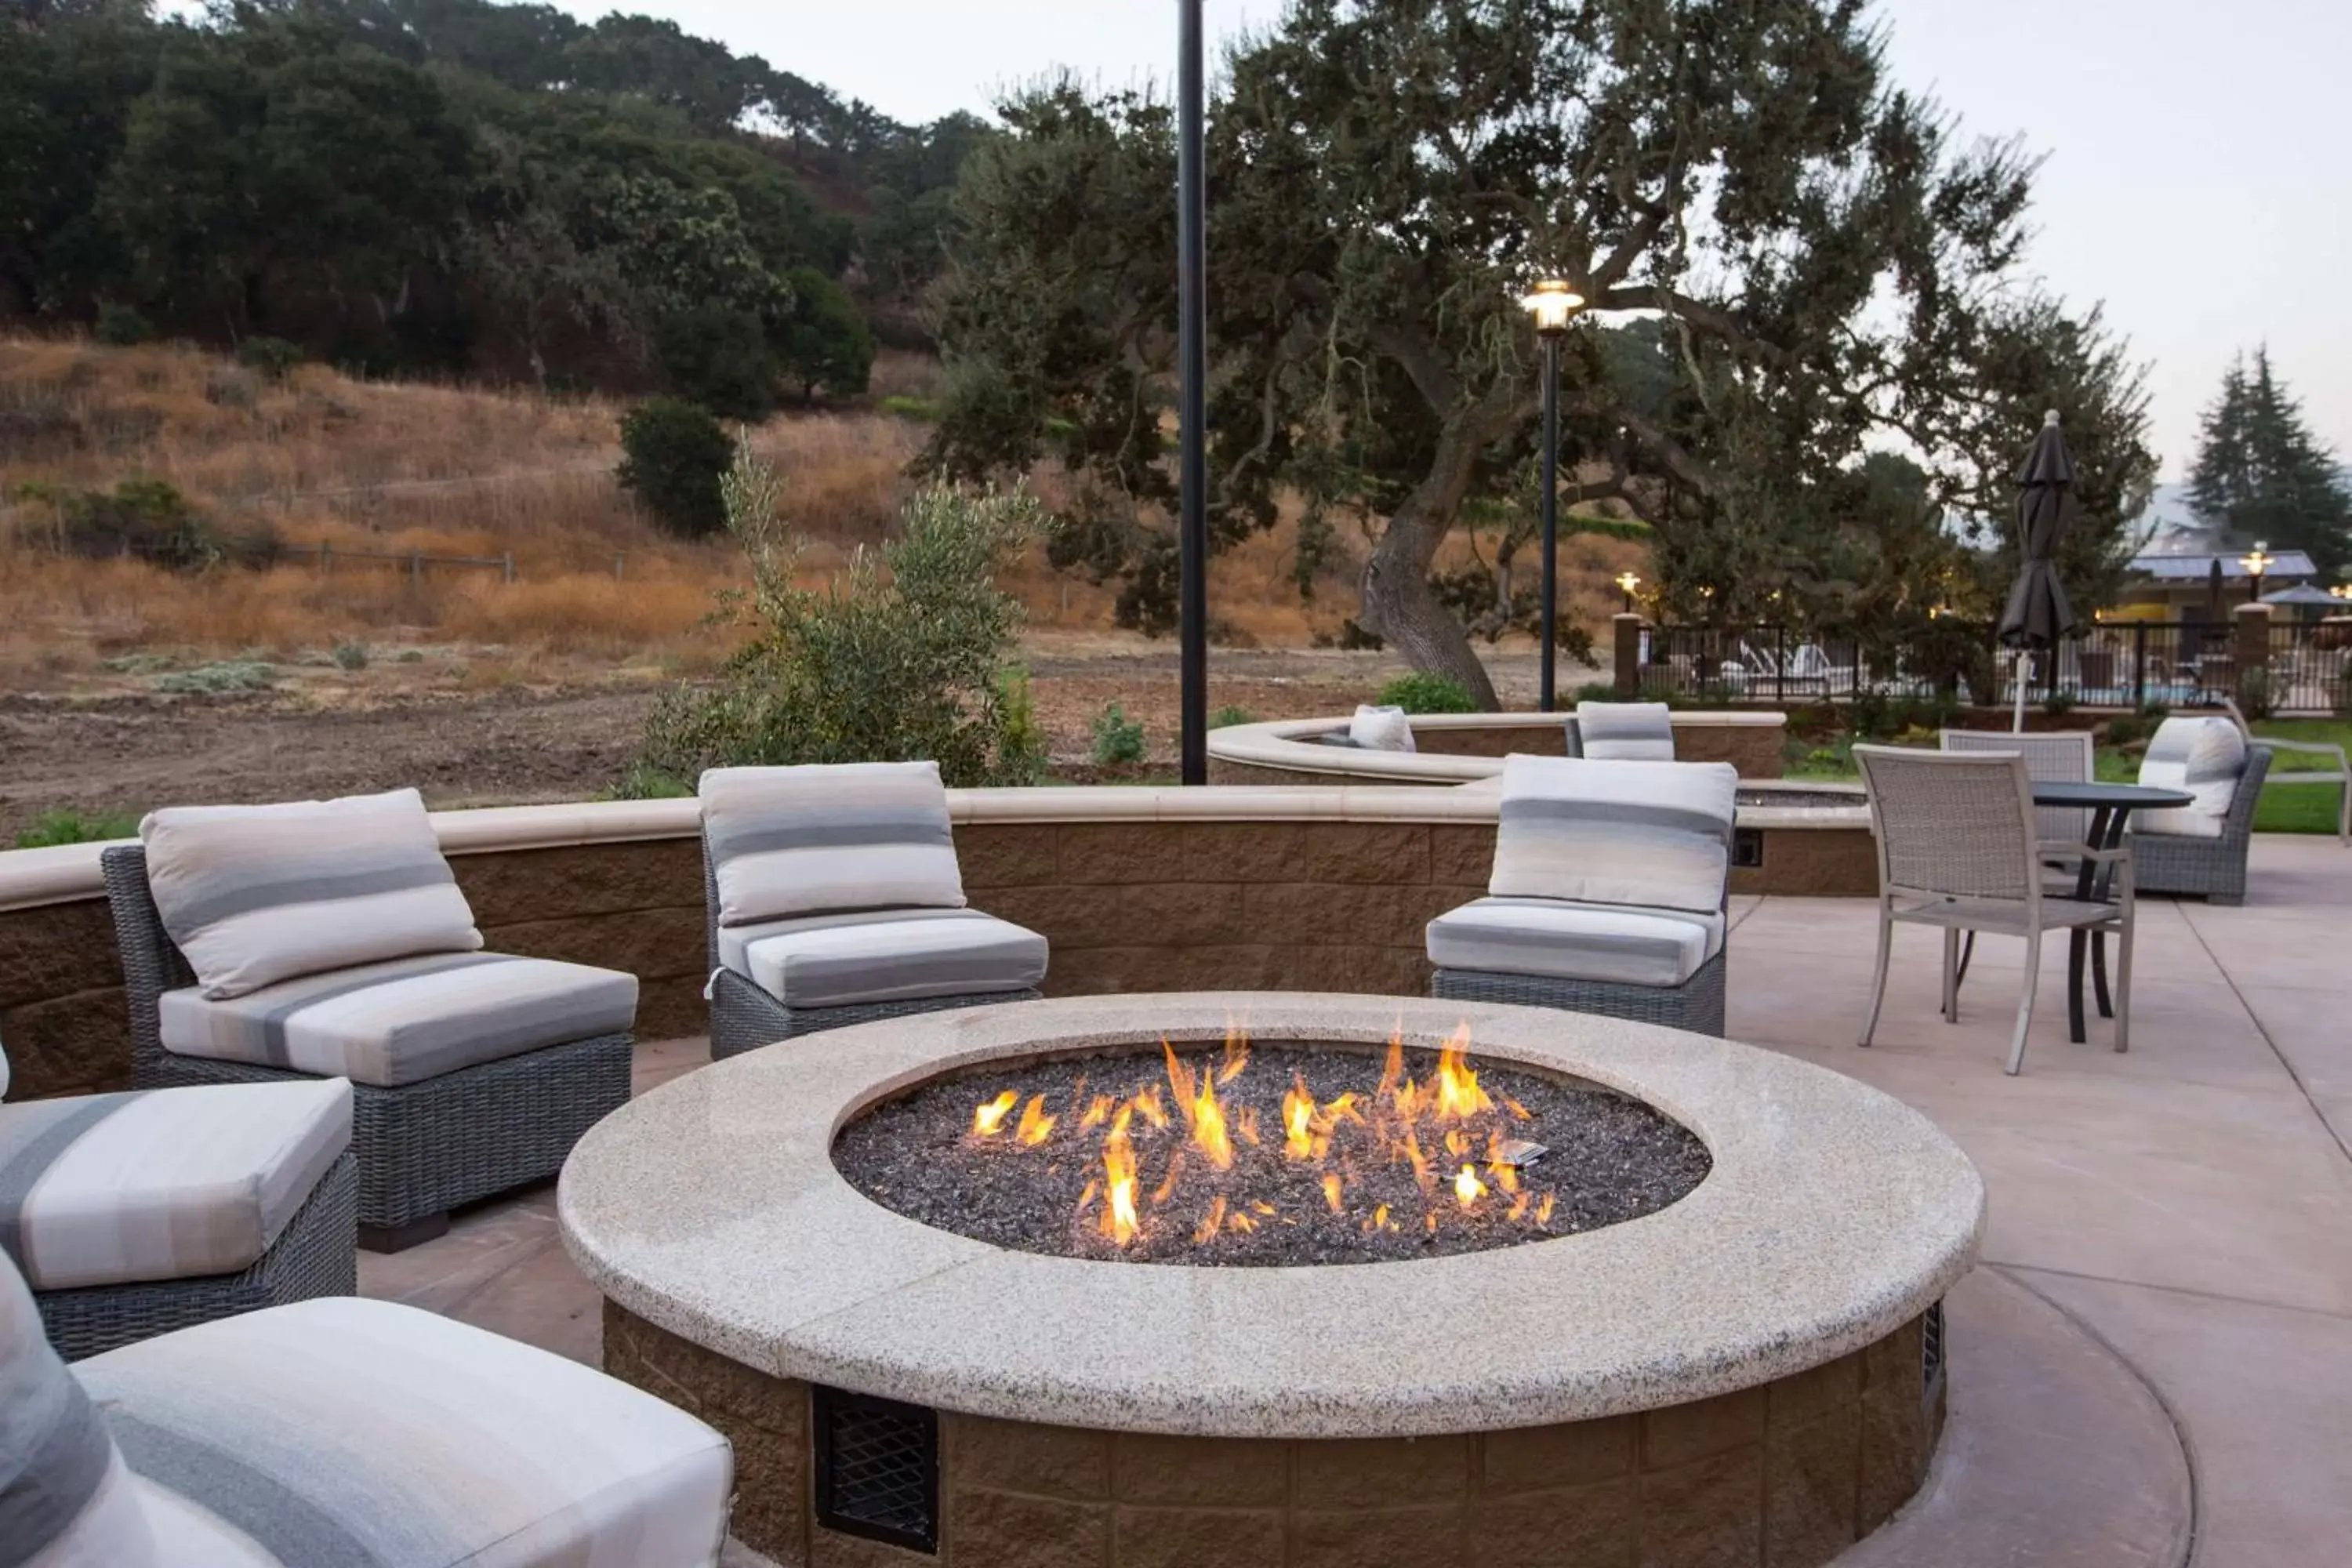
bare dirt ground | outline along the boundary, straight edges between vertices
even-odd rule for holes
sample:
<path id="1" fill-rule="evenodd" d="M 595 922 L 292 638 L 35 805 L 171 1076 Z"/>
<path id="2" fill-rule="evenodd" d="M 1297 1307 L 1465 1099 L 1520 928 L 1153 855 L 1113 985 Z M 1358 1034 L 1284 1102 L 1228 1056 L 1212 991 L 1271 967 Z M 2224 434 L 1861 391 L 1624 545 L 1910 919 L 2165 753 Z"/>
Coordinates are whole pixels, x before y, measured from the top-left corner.
<path id="1" fill-rule="evenodd" d="M 635 752 L 646 714 L 664 685 L 639 672 L 581 672 L 566 681 L 474 691 L 415 679 L 400 665 L 353 672 L 313 671 L 281 690 L 226 696 L 173 696 L 133 689 L 0 696 L 0 846 L 9 845 L 45 811 L 136 815 L 161 804 L 288 800 L 416 785 L 436 808 L 584 799 L 609 788 Z M 1084 763 L 1093 720 L 1113 700 L 1144 725 L 1151 761 L 1172 769 L 1177 751 L 1178 665 L 1175 645 L 1118 635 L 1038 634 L 1024 652 L 1056 763 Z M 1212 650 L 1211 710 L 1233 705 L 1261 720 L 1347 711 L 1405 668 L 1393 656 L 1327 650 Z M 1507 646 L 1489 660 L 1509 706 L 1532 706 L 1534 666 L 1528 650 Z M 1587 676 L 1564 668 L 1563 690 Z"/>

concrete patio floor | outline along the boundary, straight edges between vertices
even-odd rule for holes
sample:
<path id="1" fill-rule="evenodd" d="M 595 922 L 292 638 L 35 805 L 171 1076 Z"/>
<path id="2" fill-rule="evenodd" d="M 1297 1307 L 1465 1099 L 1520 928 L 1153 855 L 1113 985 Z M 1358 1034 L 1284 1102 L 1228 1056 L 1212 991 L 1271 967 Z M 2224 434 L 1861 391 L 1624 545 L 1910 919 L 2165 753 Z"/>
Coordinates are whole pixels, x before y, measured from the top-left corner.
<path id="1" fill-rule="evenodd" d="M 1991 1214 L 1982 1270 L 1955 1295 L 1955 1431 L 1973 1378 L 1999 1383 L 2009 1416 L 2070 1432 L 2084 1401 L 2117 1407 L 2146 1447 L 2169 1422 L 2188 1463 L 2188 1487 L 2162 1487 L 2089 1438 L 2060 1445 L 2078 1457 L 2067 1466 L 1998 1477 L 2005 1508 L 2063 1518 L 2074 1534 L 2064 1554 L 2015 1560 L 1972 1552 L 1949 1563 L 2161 1563 L 2188 1538 L 2195 1568 L 2342 1568 L 2352 1553 L 2352 853 L 2321 838 L 2258 838 L 2247 907 L 2229 910 L 2150 899 L 2142 905 L 2131 1052 L 2112 1053 L 2110 1025 L 2094 1017 L 2089 1044 L 2066 1040 L 2063 942 L 2051 942 L 2023 1077 L 2000 1070 L 2014 1016 L 2021 946 L 1994 938 L 1980 943 L 1957 1026 L 1937 1016 L 1937 934 L 1904 930 L 1876 1046 L 1855 1047 L 1872 960 L 1874 907 L 1857 900 L 1740 900 L 1731 945 L 1729 1033 L 1863 1079 L 1921 1109 L 1969 1150 L 1986 1177 Z M 449 1236 L 396 1257 L 362 1256 L 362 1291 L 424 1307 L 593 1363 L 599 1352 L 598 1299 L 562 1252 L 549 1188 L 463 1215 Z M 1972 1323 L 2038 1346 L 2085 1332 L 2121 1358 L 2140 1385 L 2082 1392 L 2089 1369 L 2019 1356 L 2013 1367 L 1967 1359 Z M 700 1040 L 641 1047 L 639 1091 L 708 1060 Z M 1970 1465 L 1999 1464 L 1998 1430 L 1971 1432 Z"/>

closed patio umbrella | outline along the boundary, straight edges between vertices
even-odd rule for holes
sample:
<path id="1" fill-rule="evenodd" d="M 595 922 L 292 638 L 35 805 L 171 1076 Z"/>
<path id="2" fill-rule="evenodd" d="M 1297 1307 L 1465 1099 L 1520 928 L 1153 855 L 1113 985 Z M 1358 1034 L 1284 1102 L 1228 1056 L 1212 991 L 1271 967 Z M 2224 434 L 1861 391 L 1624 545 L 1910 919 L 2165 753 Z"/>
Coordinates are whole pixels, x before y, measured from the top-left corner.
<path id="1" fill-rule="evenodd" d="M 2064 445 L 2056 411 L 2051 411 L 2017 473 L 2021 570 L 2009 595 L 1997 632 L 2000 642 L 2016 652 L 2017 695 L 2013 731 L 2022 731 L 2026 686 L 2024 658 L 2029 653 L 2054 649 L 2062 638 L 2076 630 L 2078 621 L 2057 574 L 2054 561 L 2059 544 L 2079 512 L 2074 488 L 2075 470 Z"/>

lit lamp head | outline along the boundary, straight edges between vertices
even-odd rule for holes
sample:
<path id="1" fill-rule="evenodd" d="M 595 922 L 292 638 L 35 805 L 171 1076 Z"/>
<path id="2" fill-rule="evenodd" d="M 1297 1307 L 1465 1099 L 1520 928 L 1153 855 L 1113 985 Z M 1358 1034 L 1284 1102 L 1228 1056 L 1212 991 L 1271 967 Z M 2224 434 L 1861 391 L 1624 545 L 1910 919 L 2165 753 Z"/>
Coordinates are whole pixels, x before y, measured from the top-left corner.
<path id="1" fill-rule="evenodd" d="M 2253 579 L 2258 583 L 2276 558 L 2266 552 L 2266 542 L 2258 542 L 2251 552 L 2241 559 L 2241 563 Z"/>
<path id="2" fill-rule="evenodd" d="M 1626 595 L 1631 596 L 1636 593 L 1642 582 L 1641 578 L 1629 570 L 1620 574 L 1615 580 L 1616 584 Z"/>
<path id="3" fill-rule="evenodd" d="M 1541 335 L 1553 336 L 1564 333 L 1576 312 L 1583 307 L 1585 300 L 1567 281 L 1556 279 L 1547 279 L 1537 281 L 1532 291 L 1522 298 L 1520 305 L 1532 316 L 1537 331 Z"/>

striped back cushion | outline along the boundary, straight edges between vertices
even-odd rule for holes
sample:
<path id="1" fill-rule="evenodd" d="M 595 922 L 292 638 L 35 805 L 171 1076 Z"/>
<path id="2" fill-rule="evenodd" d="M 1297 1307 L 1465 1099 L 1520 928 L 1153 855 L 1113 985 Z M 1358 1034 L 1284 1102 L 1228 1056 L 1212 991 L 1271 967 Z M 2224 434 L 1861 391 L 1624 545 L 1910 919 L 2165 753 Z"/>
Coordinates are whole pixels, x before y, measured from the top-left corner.
<path id="1" fill-rule="evenodd" d="M 718 887 L 719 924 L 729 926 L 827 911 L 892 908 L 959 908 L 966 903 L 953 846 L 946 795 L 936 762 L 710 769 L 698 784 L 705 836 Z"/>
<path id="2" fill-rule="evenodd" d="M 1720 908 L 1726 890 L 1735 811 L 1736 770 L 1729 764 L 1596 761 L 1512 755 L 1506 760 L 1497 843 L 1489 891 L 1495 897 L 1535 897 L 1711 912 Z"/>
<path id="3" fill-rule="evenodd" d="M 145 1568 L 160 1561 L 155 1541 L 132 1491 L 121 1458 L 96 1406 L 49 1344 L 31 1293 L 6 1257 L 0 1254 L 0 1564 L 45 1563 Z"/>
<path id="4" fill-rule="evenodd" d="M 238 996 L 286 978 L 424 953 L 475 951 L 484 945 L 416 791 L 406 789 L 383 795 L 262 806 L 181 807 L 152 812 L 141 823 L 150 887 L 164 927 L 188 961 L 207 997 Z"/>
<path id="5" fill-rule="evenodd" d="M 2194 805 L 2176 809 L 2147 812 L 2134 818 L 2134 830 L 2143 833 L 2220 838 L 2247 760 L 2247 745 L 2238 728 L 2225 717 L 2175 717 L 2165 720 L 2150 742 L 2138 775 L 2142 784 L 2189 791 L 2196 797 Z"/>
<path id="6" fill-rule="evenodd" d="M 1576 715 L 1581 756 L 1595 760 L 1671 762 L 1676 756 L 1669 709 L 1663 703 L 1612 703 L 1579 701 Z"/>

